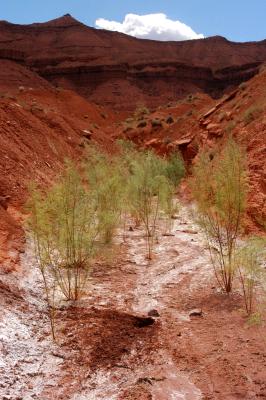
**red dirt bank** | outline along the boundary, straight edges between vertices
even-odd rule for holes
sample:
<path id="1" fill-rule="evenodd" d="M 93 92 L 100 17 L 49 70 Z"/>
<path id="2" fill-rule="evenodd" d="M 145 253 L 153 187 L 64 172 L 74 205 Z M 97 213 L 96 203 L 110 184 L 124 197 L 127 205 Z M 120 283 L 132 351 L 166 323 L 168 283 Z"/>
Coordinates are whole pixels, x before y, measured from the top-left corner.
<path id="1" fill-rule="evenodd" d="M 42 185 L 47 185 L 60 169 L 65 158 L 72 158 L 77 159 L 82 153 L 85 144 L 96 141 L 109 148 L 111 141 L 110 135 L 106 133 L 115 119 L 110 110 L 103 110 L 99 107 L 89 103 L 72 91 L 56 89 L 37 75 L 10 61 L 0 61 L 0 65 L 4 67 L 0 74 L 0 83 L 2 90 L 0 99 L 0 229 L 2 233 L 0 243 L 0 259 L 6 267 L 17 261 L 18 254 L 17 250 L 21 246 L 22 234 L 20 216 L 15 210 L 24 203 L 28 185 L 31 179 Z"/>

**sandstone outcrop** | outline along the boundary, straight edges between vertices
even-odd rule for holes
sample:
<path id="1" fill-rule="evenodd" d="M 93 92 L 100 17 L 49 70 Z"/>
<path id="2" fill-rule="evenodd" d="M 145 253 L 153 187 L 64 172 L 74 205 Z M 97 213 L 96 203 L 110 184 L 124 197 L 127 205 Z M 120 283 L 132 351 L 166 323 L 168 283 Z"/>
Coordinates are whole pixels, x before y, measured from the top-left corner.
<path id="1" fill-rule="evenodd" d="M 4 21 L 0 22 L 0 59 L 14 61 L 37 73 L 56 86 L 74 90 L 91 101 L 104 105 L 110 105 L 122 109 L 131 109 L 136 107 L 136 103 L 144 103 L 152 107 L 182 98 L 191 93 L 204 92 L 215 98 L 220 96 L 256 74 L 260 66 L 266 59 L 266 41 L 245 43 L 234 43 L 218 36 L 204 39 L 179 42 L 161 42 L 137 39 L 120 33 L 95 29 L 84 25 L 67 14 L 61 18 L 44 23 L 25 25 L 16 25 Z"/>

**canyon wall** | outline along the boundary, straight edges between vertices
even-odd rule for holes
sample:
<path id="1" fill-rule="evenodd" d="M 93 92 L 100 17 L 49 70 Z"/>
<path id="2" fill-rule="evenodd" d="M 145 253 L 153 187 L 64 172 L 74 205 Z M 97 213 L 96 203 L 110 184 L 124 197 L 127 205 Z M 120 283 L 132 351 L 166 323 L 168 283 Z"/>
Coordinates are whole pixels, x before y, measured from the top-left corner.
<path id="1" fill-rule="evenodd" d="M 52 21 L 28 25 L 16 25 L 4 21 L 0 22 L 0 58 L 14 61 L 30 69 L 54 85 L 73 90 L 89 100 L 101 105 L 109 105 L 118 109 L 134 109 L 138 103 L 153 107 L 180 99 L 191 93 L 203 92 L 214 98 L 218 98 L 253 76 L 258 72 L 261 64 L 266 61 L 266 41 L 245 43 L 234 43 L 218 36 L 204 39 L 179 42 L 161 42 L 137 39 L 120 33 L 101 30 L 88 27 L 74 19 L 69 15 Z"/>

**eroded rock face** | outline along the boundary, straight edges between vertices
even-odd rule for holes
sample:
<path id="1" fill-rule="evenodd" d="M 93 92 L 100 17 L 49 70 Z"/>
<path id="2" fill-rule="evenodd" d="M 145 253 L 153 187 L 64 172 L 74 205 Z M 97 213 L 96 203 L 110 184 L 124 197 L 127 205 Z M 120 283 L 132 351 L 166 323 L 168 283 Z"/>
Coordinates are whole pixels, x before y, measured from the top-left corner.
<path id="1" fill-rule="evenodd" d="M 15 61 L 30 68 L 55 85 L 74 90 L 88 99 L 100 104 L 116 106 L 117 108 L 132 109 L 138 103 L 143 102 L 150 106 L 157 106 L 183 97 L 190 93 L 205 92 L 215 98 L 256 74 L 261 63 L 266 60 L 266 41 L 249 43 L 232 43 L 221 37 L 214 37 L 205 39 L 180 42 L 161 42 L 137 39 L 120 33 L 94 29 L 86 26 L 68 15 L 46 23 L 27 25 L 17 25 L 2 21 L 0 25 L 0 58 Z"/>

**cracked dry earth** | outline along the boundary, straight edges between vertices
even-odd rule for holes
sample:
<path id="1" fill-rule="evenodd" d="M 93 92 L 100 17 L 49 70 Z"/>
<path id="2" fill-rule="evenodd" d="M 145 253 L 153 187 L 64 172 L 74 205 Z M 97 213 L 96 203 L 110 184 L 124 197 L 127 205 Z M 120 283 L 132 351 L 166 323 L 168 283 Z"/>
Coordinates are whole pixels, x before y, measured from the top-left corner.
<path id="1" fill-rule="evenodd" d="M 28 248 L 21 262 L 20 272 L 0 276 L 0 399 L 81 400 L 186 400 L 213 399 L 222 400 L 266 398 L 266 376 L 265 325 L 248 326 L 243 310 L 243 302 L 239 294 L 226 296 L 219 292 L 213 276 L 202 234 L 192 222 L 188 208 L 182 207 L 180 214 L 174 222 L 173 236 L 164 236 L 160 233 L 154 251 L 154 259 L 149 264 L 145 258 L 146 250 L 145 240 L 141 229 L 127 230 L 124 239 L 121 234 L 117 238 L 115 262 L 97 262 L 92 272 L 88 295 L 76 305 L 63 302 L 57 313 L 57 344 L 52 344 L 49 333 L 49 324 L 42 295 L 42 282 L 35 266 L 32 248 Z M 202 309 L 202 316 L 190 316 L 190 311 L 196 308 Z M 159 317 L 152 319 L 147 317 L 150 310 L 157 310 Z"/>

